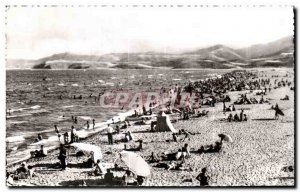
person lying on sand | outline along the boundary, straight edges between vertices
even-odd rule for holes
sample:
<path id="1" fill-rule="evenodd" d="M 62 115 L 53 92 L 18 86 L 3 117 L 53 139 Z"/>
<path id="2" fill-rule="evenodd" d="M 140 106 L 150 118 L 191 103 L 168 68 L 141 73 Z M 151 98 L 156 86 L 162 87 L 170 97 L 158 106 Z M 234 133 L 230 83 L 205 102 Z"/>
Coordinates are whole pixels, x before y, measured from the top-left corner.
<path id="1" fill-rule="evenodd" d="M 182 162 L 178 164 L 175 163 L 175 161 L 171 161 L 171 162 L 167 164 L 166 170 L 174 170 L 185 171 L 187 170 L 192 171 L 192 168 L 187 166 L 186 167 L 184 162 Z"/>
<path id="2" fill-rule="evenodd" d="M 143 142 L 142 140 L 139 140 L 139 146 L 135 148 L 127 148 L 126 143 L 124 146 L 124 150 L 129 151 L 141 151 L 143 148 L 143 144 L 142 146 Z"/>
<path id="3" fill-rule="evenodd" d="M 38 150 L 30 152 L 32 158 L 44 157 L 47 156 L 47 150 L 45 150 L 43 145 L 41 145 L 41 148 L 38 152 Z"/>
<path id="4" fill-rule="evenodd" d="M 163 152 L 161 158 L 164 160 L 179 160 L 182 156 L 182 149 L 177 149 L 179 150 L 175 153 Z"/>
<path id="5" fill-rule="evenodd" d="M 146 125 L 146 121 L 143 117 L 141 120 L 134 123 L 136 125 Z"/>
<path id="6" fill-rule="evenodd" d="M 156 154 L 155 155 L 153 151 L 147 160 L 149 163 L 159 162 L 160 160 L 160 159 Z"/>
<path id="7" fill-rule="evenodd" d="M 184 162 L 182 162 L 178 164 L 175 168 L 175 170 L 184 171 L 193 171 L 193 169 L 191 167 L 187 166 L 186 166 Z"/>
<path id="8" fill-rule="evenodd" d="M 287 95 L 284 96 L 286 97 L 279 99 L 282 100 L 289 100 L 289 96 Z"/>
<path id="9" fill-rule="evenodd" d="M 209 112 L 210 111 L 203 110 L 202 112 L 198 111 L 197 116 L 198 117 L 206 116 Z"/>
<path id="10" fill-rule="evenodd" d="M 179 134 L 183 134 L 186 136 L 180 141 L 185 141 L 185 139 L 186 139 L 190 140 L 190 136 L 193 135 L 194 135 L 196 134 L 188 131 L 183 130 L 185 129 L 181 129 L 179 132 Z"/>
<path id="11" fill-rule="evenodd" d="M 175 169 L 176 165 L 177 164 L 173 161 L 172 161 L 168 163 L 166 169 L 167 170 Z"/>
<path id="12" fill-rule="evenodd" d="M 198 148 L 198 152 L 199 154 L 206 153 L 216 153 L 221 151 L 222 149 L 222 139 L 221 142 L 217 142 L 219 141 L 215 142 L 215 144 L 213 145 L 209 145 L 209 146 L 205 148 L 204 146 L 201 146 L 199 150 Z"/>

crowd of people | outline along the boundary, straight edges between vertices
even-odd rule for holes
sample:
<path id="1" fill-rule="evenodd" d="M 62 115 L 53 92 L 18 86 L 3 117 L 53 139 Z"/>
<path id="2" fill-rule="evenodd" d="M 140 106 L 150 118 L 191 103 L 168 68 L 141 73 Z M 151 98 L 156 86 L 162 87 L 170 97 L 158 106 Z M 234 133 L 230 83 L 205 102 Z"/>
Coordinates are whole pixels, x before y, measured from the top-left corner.
<path id="1" fill-rule="evenodd" d="M 238 114 L 235 105 L 251 104 L 256 102 L 252 98 L 248 98 L 246 93 L 241 95 L 241 97 L 231 105 L 226 106 L 226 102 L 231 102 L 232 99 L 225 93 L 229 91 L 256 90 L 264 90 L 258 94 L 262 96 L 258 103 L 265 103 L 264 95 L 266 95 L 267 91 L 271 91 L 271 84 L 270 79 L 257 79 L 257 75 L 251 72 L 243 71 L 235 71 L 216 78 L 211 78 L 204 80 L 189 83 L 182 89 L 176 85 L 174 93 L 179 93 L 183 90 L 190 93 L 195 93 L 202 102 L 201 105 L 206 104 L 214 107 L 216 102 L 223 102 L 223 113 L 230 112 L 227 118 L 227 122 L 239 122 L 248 121 L 248 117 L 243 108 Z M 192 171 L 194 169 L 185 164 L 187 158 L 192 158 L 191 151 L 187 142 L 175 152 L 168 152 L 158 155 L 154 152 L 146 159 L 150 163 L 156 163 L 155 167 L 162 167 L 168 170 Z M 121 129 L 127 129 L 124 133 L 124 138 L 120 141 L 124 143 L 124 151 L 143 151 L 143 140 L 138 140 L 138 146 L 134 147 L 128 147 L 127 142 L 136 142 L 133 134 L 129 129 L 131 125 L 129 121 L 125 121 L 116 123 L 112 119 L 112 124 L 108 124 L 105 130 L 108 145 L 114 145 L 116 142 L 113 135 L 121 133 Z M 74 125 L 78 124 L 78 118 L 72 116 L 72 122 L 75 124 L 71 126 L 70 134 L 67 132 L 61 134 L 56 124 L 53 128 L 59 139 L 63 135 L 63 141 L 60 145 L 58 158 L 60 162 L 61 171 L 67 169 L 67 148 L 68 144 L 78 142 L 80 138 Z M 93 174 L 102 178 L 106 184 L 114 185 L 114 175 L 112 171 L 120 168 L 116 166 L 112 169 L 108 169 L 104 168 L 100 160 L 94 158 L 94 154 L 90 152 L 90 157 L 85 165 L 93 168 Z M 206 146 L 202 146 L 194 152 L 198 154 L 213 153 L 222 153 L 224 137 L 212 144 Z M 127 185 L 142 185 L 145 178 L 135 174 L 127 169 L 121 180 Z M 183 108 L 179 112 L 183 120 L 189 120 L 191 113 L 197 117 L 203 117 L 208 115 L 209 110 L 199 110 Z M 181 129 L 176 133 L 172 133 L 172 138 L 174 142 L 184 142 L 189 141 L 194 133 Z M 32 177 L 32 170 L 29 174 L 29 168 L 24 164 L 13 174 L 11 174 L 7 177 L 14 177 L 25 178 L 24 174 Z M 210 185 L 206 167 L 204 167 L 196 178 L 202 186 Z M 47 152 L 41 144 L 41 149 L 31 152 L 32 157 L 43 157 L 47 156 Z M 282 81 L 275 81 L 273 85 L 282 86 L 291 86 L 290 82 L 281 80 Z M 275 119 L 278 119 L 278 115 L 283 114 L 277 103 L 273 108 L 275 111 Z M 153 115 L 151 108 L 147 111 L 143 105 L 142 115 Z M 87 120 L 85 126 L 88 131 L 90 128 L 90 122 Z M 154 128 L 155 124 L 154 120 L 151 124 L 151 131 L 155 131 Z M 42 135 L 38 134 L 37 142 L 43 140 Z M 135 110 L 134 117 L 139 117 L 138 111 Z M 95 129 L 95 121 L 93 118 L 92 123 L 92 128 Z M 142 125 L 146 124 L 145 119 L 142 119 Z M 160 90 L 166 93 L 166 87 Z M 210 95 L 208 100 L 206 95 Z M 283 98 L 288 100 L 288 97 Z M 151 103 L 153 106 L 155 103 Z M 232 112 L 235 112 L 234 116 Z"/>

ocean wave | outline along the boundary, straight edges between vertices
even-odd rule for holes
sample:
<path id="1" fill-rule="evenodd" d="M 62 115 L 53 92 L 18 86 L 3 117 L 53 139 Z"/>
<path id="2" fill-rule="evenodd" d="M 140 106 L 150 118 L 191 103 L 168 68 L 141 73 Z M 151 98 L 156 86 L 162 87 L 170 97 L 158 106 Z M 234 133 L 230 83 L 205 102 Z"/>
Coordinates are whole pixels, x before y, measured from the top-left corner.
<path id="1" fill-rule="evenodd" d="M 8 137 L 6 138 L 6 142 L 11 142 L 9 143 L 14 142 L 18 142 L 26 140 L 25 139 L 24 135 L 19 135 L 21 136 L 14 136 Z"/>
<path id="2" fill-rule="evenodd" d="M 75 106 L 73 105 L 69 105 L 71 106 L 62 106 L 62 108 L 71 108 Z"/>
<path id="3" fill-rule="evenodd" d="M 15 118 L 22 117 L 30 116 L 33 114 L 21 114 L 17 115 L 14 115 L 6 116 L 7 119 Z"/>
<path id="4" fill-rule="evenodd" d="M 80 116 L 78 117 L 84 120 L 92 120 L 92 117 L 86 116 Z"/>

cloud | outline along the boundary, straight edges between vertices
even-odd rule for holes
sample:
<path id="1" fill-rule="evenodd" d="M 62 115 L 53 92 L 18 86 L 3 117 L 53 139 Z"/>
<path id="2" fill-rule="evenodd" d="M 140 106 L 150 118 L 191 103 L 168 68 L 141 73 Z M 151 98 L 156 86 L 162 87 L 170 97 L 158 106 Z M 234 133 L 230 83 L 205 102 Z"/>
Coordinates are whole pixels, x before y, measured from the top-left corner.
<path id="1" fill-rule="evenodd" d="M 68 8 L 61 7 L 57 8 L 10 8 L 7 14 L 7 50 L 8 58 L 38 58 L 60 52 L 73 52 L 85 54 L 101 54 L 113 52 L 168 51 L 166 52 L 178 51 L 203 47 L 215 44 L 223 44 L 235 47 L 247 46 L 253 44 L 270 42 L 285 36 L 293 34 L 293 12 L 292 8 L 179 8 L 132 8 L 128 9 L 114 8 Z"/>

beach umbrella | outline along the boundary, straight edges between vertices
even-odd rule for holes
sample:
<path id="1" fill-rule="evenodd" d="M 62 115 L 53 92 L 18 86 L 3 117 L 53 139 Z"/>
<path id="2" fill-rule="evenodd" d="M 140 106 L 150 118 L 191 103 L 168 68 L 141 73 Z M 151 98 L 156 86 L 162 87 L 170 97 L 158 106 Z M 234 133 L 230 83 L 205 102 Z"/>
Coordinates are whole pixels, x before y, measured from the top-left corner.
<path id="1" fill-rule="evenodd" d="M 82 151 L 89 152 L 93 152 L 94 154 L 94 160 L 102 159 L 103 158 L 102 153 L 100 147 L 99 147 L 95 145 L 84 143 L 71 143 L 70 146 L 72 146 Z"/>
<path id="2" fill-rule="evenodd" d="M 124 151 L 120 153 L 121 157 L 121 160 L 128 166 L 129 170 L 130 170 L 135 174 L 139 176 L 147 177 L 150 176 L 150 167 L 147 163 L 142 157 L 137 154 L 133 152 Z"/>
<path id="3" fill-rule="evenodd" d="M 232 143 L 233 141 L 233 140 L 230 135 L 224 134 L 218 134 L 219 137 L 223 140 L 227 142 L 228 142 Z"/>

